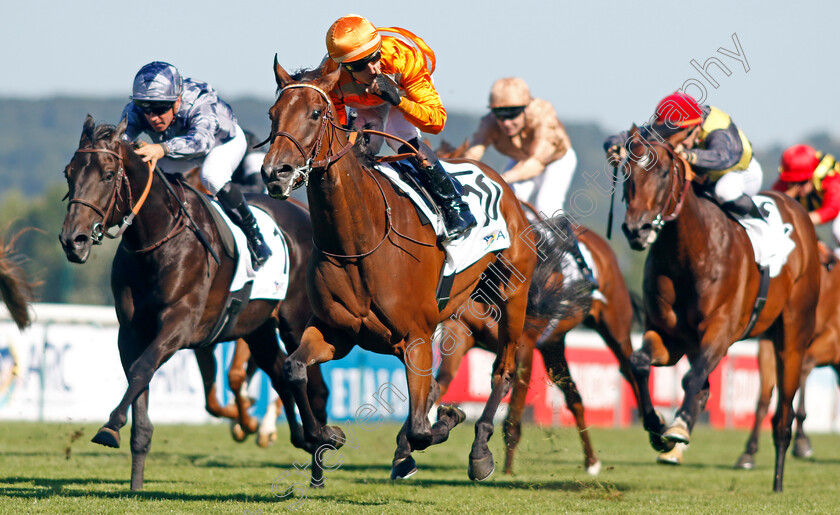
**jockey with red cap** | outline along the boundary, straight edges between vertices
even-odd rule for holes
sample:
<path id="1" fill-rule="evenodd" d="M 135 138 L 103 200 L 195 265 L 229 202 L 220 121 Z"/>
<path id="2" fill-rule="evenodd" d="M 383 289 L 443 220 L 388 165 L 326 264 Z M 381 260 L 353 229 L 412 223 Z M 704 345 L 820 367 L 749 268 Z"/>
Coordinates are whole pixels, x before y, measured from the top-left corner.
<path id="1" fill-rule="evenodd" d="M 461 184 L 444 170 L 432 149 L 420 139 L 420 131 L 436 134 L 440 133 L 445 125 L 446 113 L 431 78 L 435 65 L 435 54 L 421 38 L 402 28 L 377 28 L 365 18 L 351 14 L 338 19 L 329 29 L 326 36 L 328 56 L 322 64 L 327 74 L 340 67 L 339 79 L 330 96 L 342 125 L 347 123 L 347 108 L 354 110 L 361 128 L 383 131 L 405 140 L 421 153 L 411 161 L 426 174 L 426 185 L 442 209 L 448 238 L 452 239 L 474 227 L 476 222 L 467 205 L 461 198 L 462 190 Z M 368 151 L 376 154 L 382 143 L 382 137 L 370 137 Z M 408 147 L 389 139 L 388 144 L 399 153 L 408 152 Z"/>
<path id="2" fill-rule="evenodd" d="M 809 212 L 810 219 L 816 226 L 833 221 L 832 230 L 836 243 L 840 244 L 840 173 L 840 165 L 832 155 L 818 152 L 812 147 L 804 144 L 797 144 L 784 151 L 781 158 L 779 178 L 773 186 L 774 190 L 786 193 L 800 202 Z"/>
<path id="3" fill-rule="evenodd" d="M 758 161 L 754 158 L 751 144 L 726 113 L 712 106 L 700 105 L 689 95 L 677 92 L 662 99 L 657 106 L 653 123 L 640 128 L 644 139 L 663 141 L 667 138 L 681 142 L 675 146 L 675 151 L 689 163 L 697 174 L 714 184 L 714 197 L 722 207 L 738 215 L 760 218 L 764 215 L 750 198 L 760 190 L 762 183 L 762 171 Z M 604 147 L 611 160 L 625 155 L 624 147 L 629 136 L 629 132 L 623 132 L 606 139 Z"/>

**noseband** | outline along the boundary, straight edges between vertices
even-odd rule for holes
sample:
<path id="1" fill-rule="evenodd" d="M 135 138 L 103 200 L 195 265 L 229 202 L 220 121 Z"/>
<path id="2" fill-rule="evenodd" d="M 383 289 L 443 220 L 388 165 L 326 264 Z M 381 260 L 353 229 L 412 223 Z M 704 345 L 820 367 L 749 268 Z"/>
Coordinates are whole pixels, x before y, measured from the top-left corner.
<path id="1" fill-rule="evenodd" d="M 91 229 L 91 237 L 93 244 L 101 244 L 103 236 L 112 239 L 119 238 L 133 221 L 146 199 L 151 187 L 153 177 L 152 166 L 149 167 L 149 175 L 145 189 L 137 204 L 132 207 L 132 202 L 130 182 L 125 172 L 124 161 L 121 154 L 108 149 L 88 148 L 90 149 L 78 149 L 75 153 L 100 153 L 109 154 L 117 158 L 119 163 L 119 168 L 116 174 L 114 185 L 107 208 L 103 210 L 94 204 L 79 198 L 74 198 L 69 200 L 68 208 L 75 203 L 88 207 L 102 217 L 102 222 L 95 222 Z M 124 217 L 120 226 L 115 232 L 109 232 L 105 227 L 113 213 L 120 190 L 124 183 L 127 194 L 128 205 L 131 209 L 130 213 Z"/>
<path id="2" fill-rule="evenodd" d="M 326 170 L 329 166 L 347 153 L 355 144 L 358 132 L 346 129 L 335 123 L 333 116 L 333 105 L 327 93 L 315 85 L 307 83 L 295 83 L 283 87 L 278 93 L 278 99 L 283 92 L 290 89 L 303 88 L 311 89 L 319 93 L 327 103 L 328 107 L 322 117 L 315 144 L 308 153 L 296 137 L 285 131 L 273 132 L 266 140 L 255 146 L 256 149 L 274 140 L 278 137 L 285 137 L 293 143 L 303 157 L 306 162 L 301 166 L 295 167 L 292 172 L 292 190 L 309 184 L 309 176 L 313 169 L 321 169 Z M 335 129 L 350 133 L 348 143 L 336 153 L 317 161 L 315 159 L 321 151 L 328 124 Z"/>

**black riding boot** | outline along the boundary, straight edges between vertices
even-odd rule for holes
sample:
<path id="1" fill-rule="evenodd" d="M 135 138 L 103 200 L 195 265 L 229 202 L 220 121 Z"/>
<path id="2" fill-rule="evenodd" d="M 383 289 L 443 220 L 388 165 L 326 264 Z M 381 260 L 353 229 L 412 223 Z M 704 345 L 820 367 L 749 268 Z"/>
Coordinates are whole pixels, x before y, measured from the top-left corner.
<path id="1" fill-rule="evenodd" d="M 260 269 L 272 254 L 270 249 L 265 242 L 257 224 L 256 220 L 249 208 L 242 193 L 237 185 L 229 182 L 218 192 L 216 196 L 226 213 L 232 220 L 245 234 L 254 270 Z"/>
<path id="2" fill-rule="evenodd" d="M 411 142 L 420 151 L 419 155 L 409 159 L 420 170 L 425 171 L 427 187 L 443 211 L 445 228 L 447 233 L 446 241 L 454 239 L 476 226 L 476 220 L 470 211 L 468 204 L 462 198 L 462 185 L 444 170 L 433 150 L 422 141 L 412 140 Z"/>
<path id="3" fill-rule="evenodd" d="M 767 210 L 756 205 L 751 197 L 743 193 L 741 196 L 732 201 L 726 202 L 721 205 L 724 209 L 741 216 L 747 216 L 766 221 L 766 217 L 770 214 Z"/>
<path id="4" fill-rule="evenodd" d="M 580 249 L 580 243 L 572 227 L 567 218 L 564 215 L 561 219 L 561 223 L 565 232 L 569 234 L 574 241 L 569 250 L 578 267 L 582 275 L 584 280 L 588 282 L 591 286 L 592 290 L 598 290 L 600 286 L 591 269 L 585 260 Z"/>

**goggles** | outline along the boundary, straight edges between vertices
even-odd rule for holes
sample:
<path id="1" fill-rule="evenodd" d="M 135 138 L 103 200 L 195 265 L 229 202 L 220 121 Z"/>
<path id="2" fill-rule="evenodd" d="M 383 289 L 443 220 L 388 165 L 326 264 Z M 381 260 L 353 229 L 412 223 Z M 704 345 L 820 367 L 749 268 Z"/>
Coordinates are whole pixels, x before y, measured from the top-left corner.
<path id="1" fill-rule="evenodd" d="M 376 52 L 359 60 L 355 61 L 342 63 L 342 67 L 349 72 L 354 73 L 360 72 L 367 68 L 368 63 L 375 62 L 381 59 L 381 53 L 378 49 Z"/>
<path id="2" fill-rule="evenodd" d="M 174 102 L 166 101 L 156 101 L 134 100 L 134 104 L 145 114 L 154 114 L 159 116 L 165 114 L 174 107 Z"/>
<path id="3" fill-rule="evenodd" d="M 525 111 L 526 106 L 516 106 L 514 107 L 502 107 L 492 108 L 491 110 L 494 115 L 497 119 L 501 121 L 513 119 L 517 117 Z"/>

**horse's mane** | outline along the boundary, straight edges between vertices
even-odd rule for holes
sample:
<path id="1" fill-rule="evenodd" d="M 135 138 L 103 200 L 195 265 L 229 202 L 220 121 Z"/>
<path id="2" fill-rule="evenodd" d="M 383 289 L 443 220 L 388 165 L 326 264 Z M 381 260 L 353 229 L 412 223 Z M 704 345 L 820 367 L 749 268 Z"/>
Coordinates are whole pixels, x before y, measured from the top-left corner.
<path id="1" fill-rule="evenodd" d="M 296 82 L 311 82 L 315 80 L 320 77 L 320 69 L 301 68 L 291 74 L 291 78 Z M 275 95 L 279 98 L 279 94 L 282 88 L 278 85 L 276 89 Z"/>
<path id="2" fill-rule="evenodd" d="M 116 129 L 116 125 L 102 123 L 96 126 L 93 131 L 93 140 L 97 141 L 102 139 L 111 137 Z"/>

